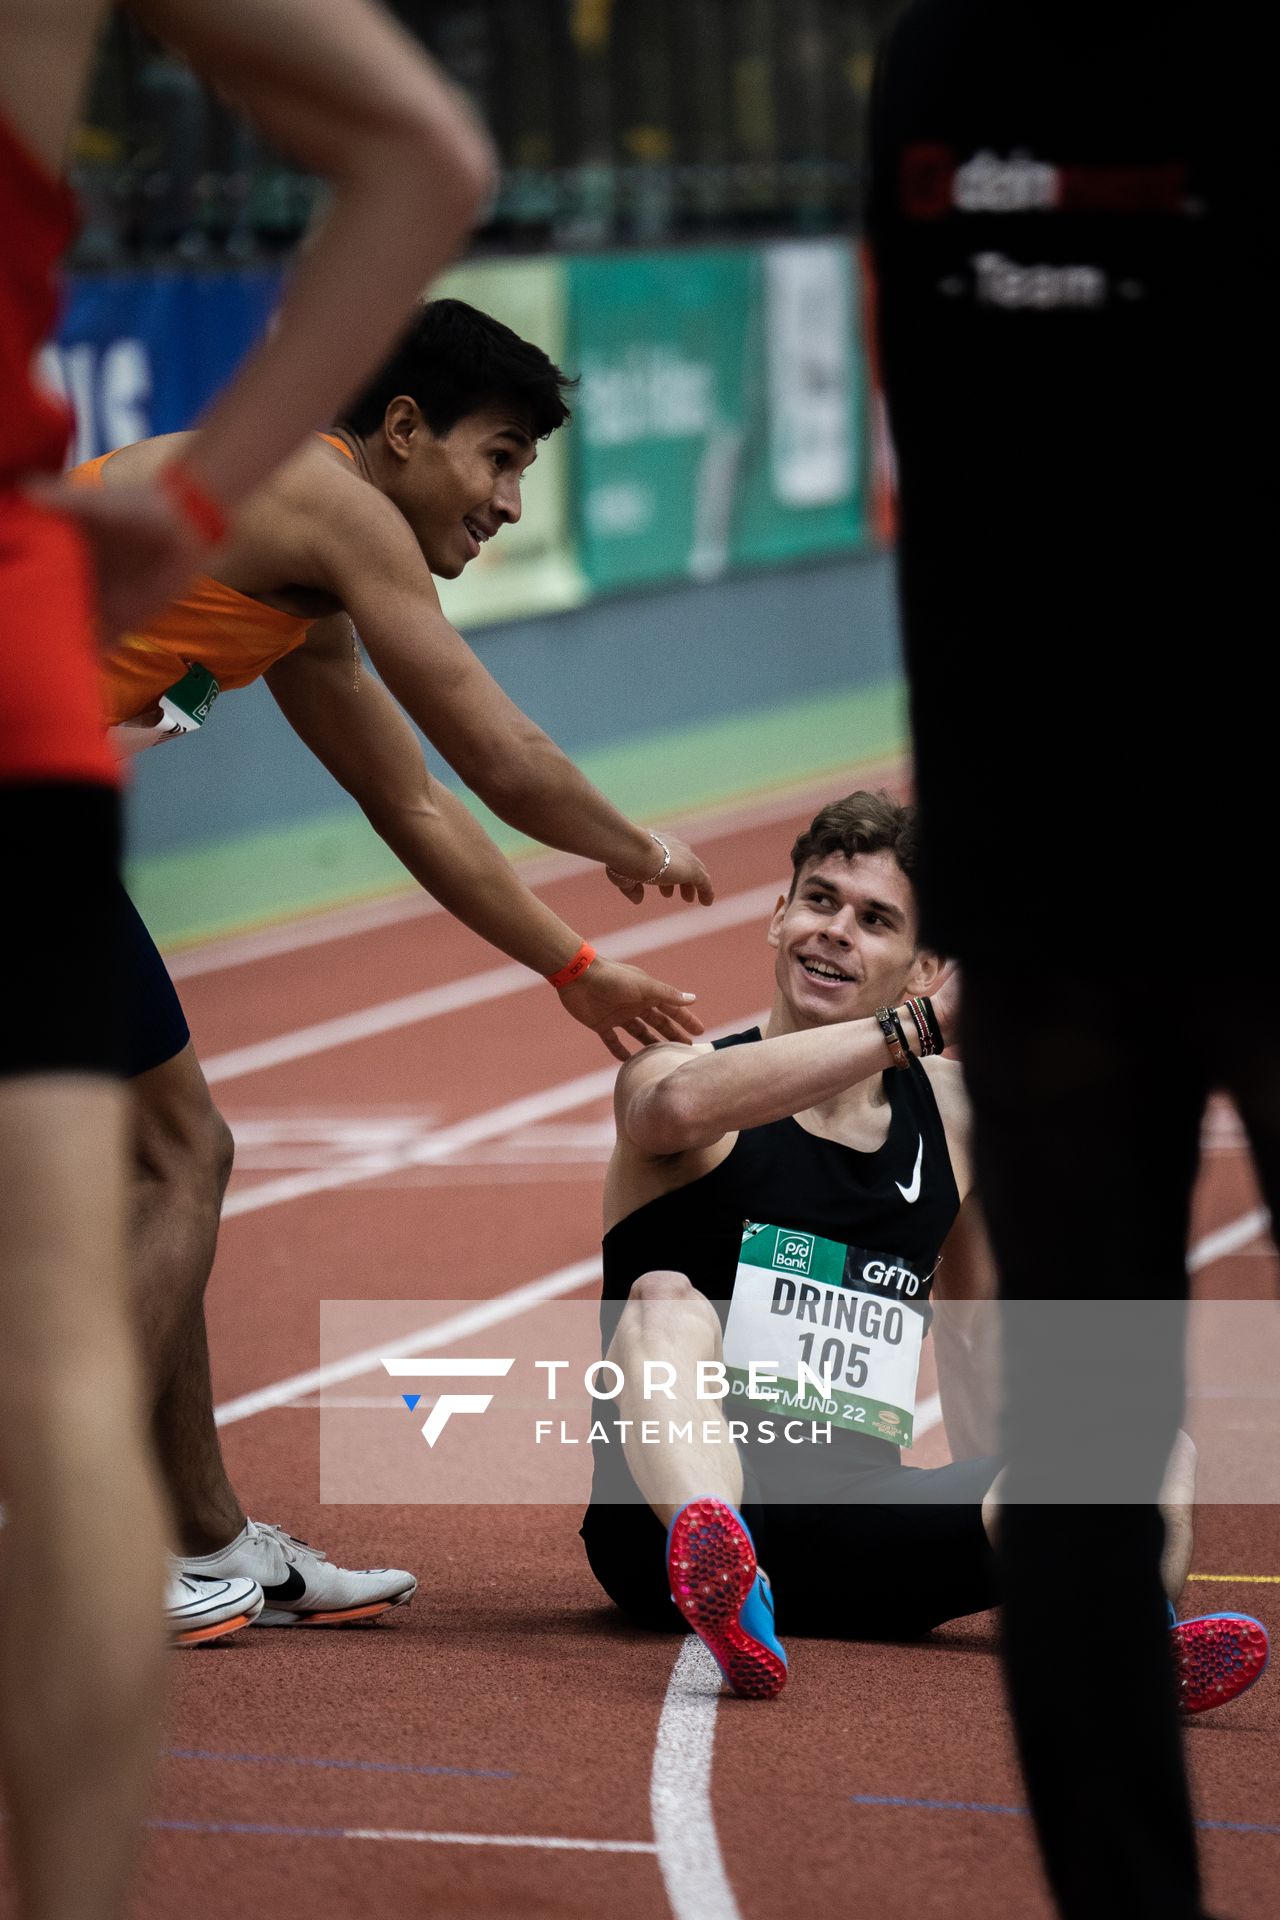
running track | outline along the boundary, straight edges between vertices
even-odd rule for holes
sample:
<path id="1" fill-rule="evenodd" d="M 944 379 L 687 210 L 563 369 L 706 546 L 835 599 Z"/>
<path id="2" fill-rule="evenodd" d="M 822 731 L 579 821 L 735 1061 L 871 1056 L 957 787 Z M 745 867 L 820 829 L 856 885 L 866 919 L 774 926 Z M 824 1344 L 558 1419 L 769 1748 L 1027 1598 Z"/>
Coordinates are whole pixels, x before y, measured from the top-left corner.
<path id="1" fill-rule="evenodd" d="M 493 1325 L 536 1290 L 589 1299 L 608 1132 L 610 1061 L 598 1043 L 559 1014 L 546 990 L 417 897 L 348 910 L 182 955 L 174 968 L 216 1094 L 240 1149 L 209 1304 L 215 1380 L 230 1468 L 249 1507 L 352 1563 L 407 1564 L 421 1575 L 418 1600 L 389 1624 L 350 1633 L 251 1631 L 226 1646 L 175 1655 L 170 1720 L 137 1909 L 143 1920 L 187 1920 L 196 1907 L 294 1920 L 356 1920 L 375 1913 L 483 1920 L 519 1914 L 558 1920 L 772 1920 L 776 1913 L 1047 1920 L 1003 1707 L 991 1615 L 967 1621 L 915 1647 L 794 1643 L 791 1685 L 775 1706 L 722 1700 L 699 1647 L 616 1627 L 586 1569 L 569 1508 L 325 1507 L 318 1503 L 318 1302 L 326 1298 L 494 1299 Z M 655 904 L 635 913 L 593 871 L 563 859 L 534 868 L 546 899 L 606 948 L 696 991 L 707 1027 L 740 1024 L 767 1004 L 770 974 L 761 932 L 794 834 L 841 781 L 815 794 L 783 796 L 689 824 L 719 886 L 713 911 Z M 1239 1920 L 1271 1917 L 1280 1869 L 1280 1683 L 1272 1678 L 1234 1706 L 1192 1725 L 1189 1746 L 1213 1912 Z M 1229 1111 L 1214 1112 L 1195 1227 L 1200 1287 L 1225 1296 L 1267 1294 L 1276 1265 Z M 1201 1512 L 1195 1602 L 1241 1606 L 1280 1627 L 1280 1526 L 1275 1509 L 1210 1508 Z M 1095 1568 L 1070 1568 L 1048 1602 L 1065 1610 L 1106 1600 Z M 359 1371 L 344 1386 L 351 1395 L 386 1395 L 387 1380 Z M 947 1456 L 936 1428 L 912 1456 L 924 1465 Z"/>

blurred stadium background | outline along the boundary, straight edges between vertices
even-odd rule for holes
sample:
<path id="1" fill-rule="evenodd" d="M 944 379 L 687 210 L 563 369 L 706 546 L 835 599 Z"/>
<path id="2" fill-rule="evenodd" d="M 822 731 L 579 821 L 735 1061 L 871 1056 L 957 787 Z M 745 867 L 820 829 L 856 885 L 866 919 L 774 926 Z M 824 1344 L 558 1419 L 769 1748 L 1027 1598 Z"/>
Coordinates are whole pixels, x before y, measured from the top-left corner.
<path id="1" fill-rule="evenodd" d="M 581 378 L 572 428 L 545 449 L 526 487 L 526 515 L 442 594 L 447 610 L 507 688 L 625 808 L 652 818 L 897 752 L 904 730 L 889 564 L 891 489 L 869 354 L 858 230 L 862 153 L 875 44 L 895 0 L 402 0 L 395 10 L 475 100 L 502 151 L 501 190 L 468 258 L 441 286 L 504 318 Z M 318 210 L 319 188 L 266 149 L 234 111 L 125 17 L 114 17 L 104 37 L 73 172 L 83 214 L 60 332 L 46 353 L 46 373 L 75 404 L 78 458 L 188 424 L 269 318 L 289 256 Z M 396 885 L 405 877 L 257 686 L 217 711 L 201 735 L 142 758 L 131 797 L 132 882 L 163 945 Z"/>

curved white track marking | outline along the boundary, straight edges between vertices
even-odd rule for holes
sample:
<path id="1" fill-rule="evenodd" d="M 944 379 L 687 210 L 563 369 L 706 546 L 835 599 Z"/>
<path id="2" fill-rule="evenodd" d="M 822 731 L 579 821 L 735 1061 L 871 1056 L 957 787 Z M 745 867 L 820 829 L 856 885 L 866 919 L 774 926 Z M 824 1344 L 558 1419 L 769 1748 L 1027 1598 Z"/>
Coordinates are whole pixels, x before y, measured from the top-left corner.
<path id="1" fill-rule="evenodd" d="M 711 1777 L 716 1718 L 723 1678 L 713 1657 L 700 1640 L 691 1634 L 684 1642 L 672 1670 L 657 1731 L 650 1783 L 650 1804 L 658 1862 L 674 1920 L 742 1920 L 720 1851 L 711 1802 Z M 941 1403 L 936 1394 L 921 1402 L 914 1429 L 919 1436 L 940 1423 Z"/>
<path id="2" fill-rule="evenodd" d="M 250 932 L 219 937 L 166 957 L 166 966 L 174 980 L 197 977 L 376 930 L 442 911 L 437 901 L 417 887 L 407 892 L 395 893 L 310 914 Z M 682 837 L 709 841 L 783 820 L 828 797 L 842 779 L 889 780 L 903 775 L 901 756 L 836 772 L 819 782 L 811 782 L 772 797 L 746 803 L 728 802 L 674 819 L 670 825 Z M 520 878 L 532 889 L 596 869 L 596 863 L 574 855 L 516 856 Z"/>
<path id="3" fill-rule="evenodd" d="M 216 1425 L 225 1426 L 348 1379 L 378 1372 L 384 1357 L 413 1354 L 423 1343 L 437 1349 L 512 1318 L 545 1301 L 573 1291 L 601 1277 L 601 1258 L 594 1255 L 429 1325 L 410 1334 L 309 1370 L 224 1404 L 215 1410 Z"/>
<path id="4" fill-rule="evenodd" d="M 1203 1236 L 1189 1251 L 1187 1261 L 1188 1272 L 1193 1272 L 1242 1250 L 1252 1241 L 1270 1231 L 1271 1221 L 1269 1213 L 1264 1207 L 1253 1211 L 1218 1229 Z"/>
<path id="5" fill-rule="evenodd" d="M 367 1155 L 360 1165 L 319 1169 L 265 1181 L 230 1194 L 224 1202 L 221 1219 L 225 1220 L 321 1192 L 368 1181 L 410 1167 L 430 1164 L 451 1154 L 609 1096 L 619 1070 L 616 1063 L 459 1121 L 428 1137 L 410 1141 L 382 1155 Z M 713 1038 L 765 1022 L 768 1013 L 756 1012 L 715 1030 L 706 1037 Z"/>
<path id="6" fill-rule="evenodd" d="M 684 1641 L 673 1666 L 657 1730 L 650 1785 L 650 1804 L 658 1863 L 674 1920 L 741 1920 L 740 1911 L 726 1873 L 714 1824 L 710 1788 L 716 1714 L 722 1683 L 720 1668 L 700 1640 L 692 1634 Z"/>
<path id="7" fill-rule="evenodd" d="M 518 963 L 510 963 L 207 1058 L 202 1063 L 206 1079 L 211 1085 L 271 1068 L 516 993 L 545 986 L 541 977 Z M 592 937 L 591 943 L 613 959 L 626 960 L 766 918 L 772 912 L 781 889 L 776 882 L 732 895 L 707 907 L 642 922 Z"/>

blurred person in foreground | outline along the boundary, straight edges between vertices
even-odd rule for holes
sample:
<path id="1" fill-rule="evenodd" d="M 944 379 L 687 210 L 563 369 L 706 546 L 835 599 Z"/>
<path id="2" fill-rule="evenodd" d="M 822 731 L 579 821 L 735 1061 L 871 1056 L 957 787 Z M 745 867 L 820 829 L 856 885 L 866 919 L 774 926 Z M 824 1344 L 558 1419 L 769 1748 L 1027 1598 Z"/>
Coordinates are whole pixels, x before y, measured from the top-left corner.
<path id="1" fill-rule="evenodd" d="M 686 1040 L 701 1030 L 684 994 L 596 951 L 530 891 L 460 799 L 430 775 L 413 721 L 479 797 L 508 823 L 547 845 L 598 861 L 633 903 L 651 887 L 710 903 L 713 889 L 700 860 L 678 840 L 631 824 L 500 688 L 442 613 L 434 577 L 454 578 L 522 512 L 522 486 L 542 441 L 567 423 L 566 378 L 542 350 L 468 304 L 444 298 L 420 305 L 394 351 L 327 433 L 318 433 L 245 503 L 234 530 L 184 592 L 108 646 L 104 677 L 112 737 L 134 752 L 224 718 L 214 700 L 262 677 L 293 729 L 348 793 L 409 874 L 456 918 L 556 988 L 561 1008 L 626 1059 L 620 1030 Z M 128 1065 L 135 1103 L 136 1260 L 156 1402 L 154 1429 L 188 1575 L 258 1582 L 267 1597 L 258 1626 L 317 1627 L 378 1617 L 412 1598 L 416 1578 L 402 1568 L 346 1569 L 275 1524 L 247 1515 L 225 1471 L 215 1423 L 204 1307 L 234 1145 L 200 1068 L 178 996 L 142 919 L 123 895 Z M 75 469 L 74 482 L 96 497 L 144 484 L 185 453 L 185 435 L 143 441 Z"/>
<path id="2" fill-rule="evenodd" d="M 191 575 L 242 499 L 363 376 L 392 339 L 424 277 L 444 264 L 468 228 L 492 177 L 488 145 L 436 70 L 386 18 L 358 1 L 158 0 L 135 13 L 245 103 L 265 133 L 334 183 L 332 219 L 295 280 L 277 331 L 215 406 L 179 462 L 69 519 L 60 469 L 69 417 L 31 383 L 31 360 L 54 318 L 53 269 L 74 228 L 74 205 L 61 177 L 104 9 L 96 0 L 28 0 L 0 21 L 0 536 L 0 830 L 9 912 L 0 976 L 7 1015 L 0 1050 L 0 1486 L 5 1502 L 0 1620 L 0 1763 L 13 1871 L 23 1920 L 119 1920 L 137 1847 L 160 1705 L 165 1517 L 149 1451 L 130 1283 L 126 1138 L 131 1114 L 119 1062 L 117 772 L 101 723 L 97 639 L 169 597 Z M 263 1604 L 254 1582 L 171 1579 L 168 1600 L 196 1636 Z"/>
<path id="3" fill-rule="evenodd" d="M 896 22 L 881 56 L 873 111 L 871 219 L 881 345 L 901 487 L 900 576 L 921 812 L 923 932 L 965 968 L 961 1046 L 974 1112 L 974 1160 L 1005 1299 L 1005 1503 L 1000 1534 L 1008 1679 L 1023 1766 L 1050 1883 L 1063 1915 L 1199 1920 L 1203 1908 L 1165 1625 L 1156 1493 L 1182 1410 L 1186 1233 L 1205 1101 L 1216 1086 L 1236 1100 L 1272 1212 L 1280 1205 L 1280 1042 L 1269 1012 L 1276 959 L 1257 922 L 1273 862 L 1274 650 L 1253 643 L 1269 496 L 1234 486 L 1238 423 L 1251 418 L 1270 444 L 1262 332 L 1275 265 L 1274 212 L 1250 225 L 1274 168 L 1260 144 L 1271 114 L 1243 13 L 1135 0 L 916 0 Z M 1111 1671 L 1104 1738 L 1090 1689 L 1061 1686 L 1056 1569 L 1088 1566 L 1110 1604 L 1072 1613 L 1073 1646 L 1084 1670 L 1105 1671 L 1122 1616 L 1127 1658 Z M 1084 1316 L 1049 1310 L 1077 1298 L 1141 1303 L 1096 1344 Z M 1114 1505 L 1122 1444 L 1130 1477 Z M 1259 1017 L 1241 1019 L 1243 980 Z"/>

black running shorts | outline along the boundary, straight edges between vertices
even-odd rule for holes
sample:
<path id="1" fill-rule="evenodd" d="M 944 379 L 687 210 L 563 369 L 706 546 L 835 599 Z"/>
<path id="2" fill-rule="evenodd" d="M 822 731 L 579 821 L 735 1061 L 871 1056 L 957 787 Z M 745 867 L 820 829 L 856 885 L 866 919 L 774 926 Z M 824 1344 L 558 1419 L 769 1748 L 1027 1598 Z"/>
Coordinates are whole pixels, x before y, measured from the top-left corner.
<path id="1" fill-rule="evenodd" d="M 0 1023 L 0 1075 L 11 1077 L 57 1072 L 119 1075 L 122 1069 L 118 895 L 119 796 L 113 787 L 88 781 L 25 779 L 0 784 L 0 871 L 7 908 L 5 937 L 0 944 L 0 987 L 5 1015 Z"/>
<path id="2" fill-rule="evenodd" d="M 983 1527 L 980 1504 L 999 1471 L 1000 1461 L 988 1457 L 927 1470 L 891 1464 L 858 1472 L 856 1500 L 837 1505 L 760 1504 L 749 1461 L 744 1463 L 743 1514 L 773 1589 L 779 1634 L 840 1639 L 916 1640 L 946 1621 L 989 1609 L 998 1603 L 995 1557 Z M 657 1630 L 688 1631 L 669 1594 L 665 1560 L 666 1530 L 646 1505 L 592 1503 L 580 1528 L 591 1569 L 600 1585 L 633 1624 Z"/>

